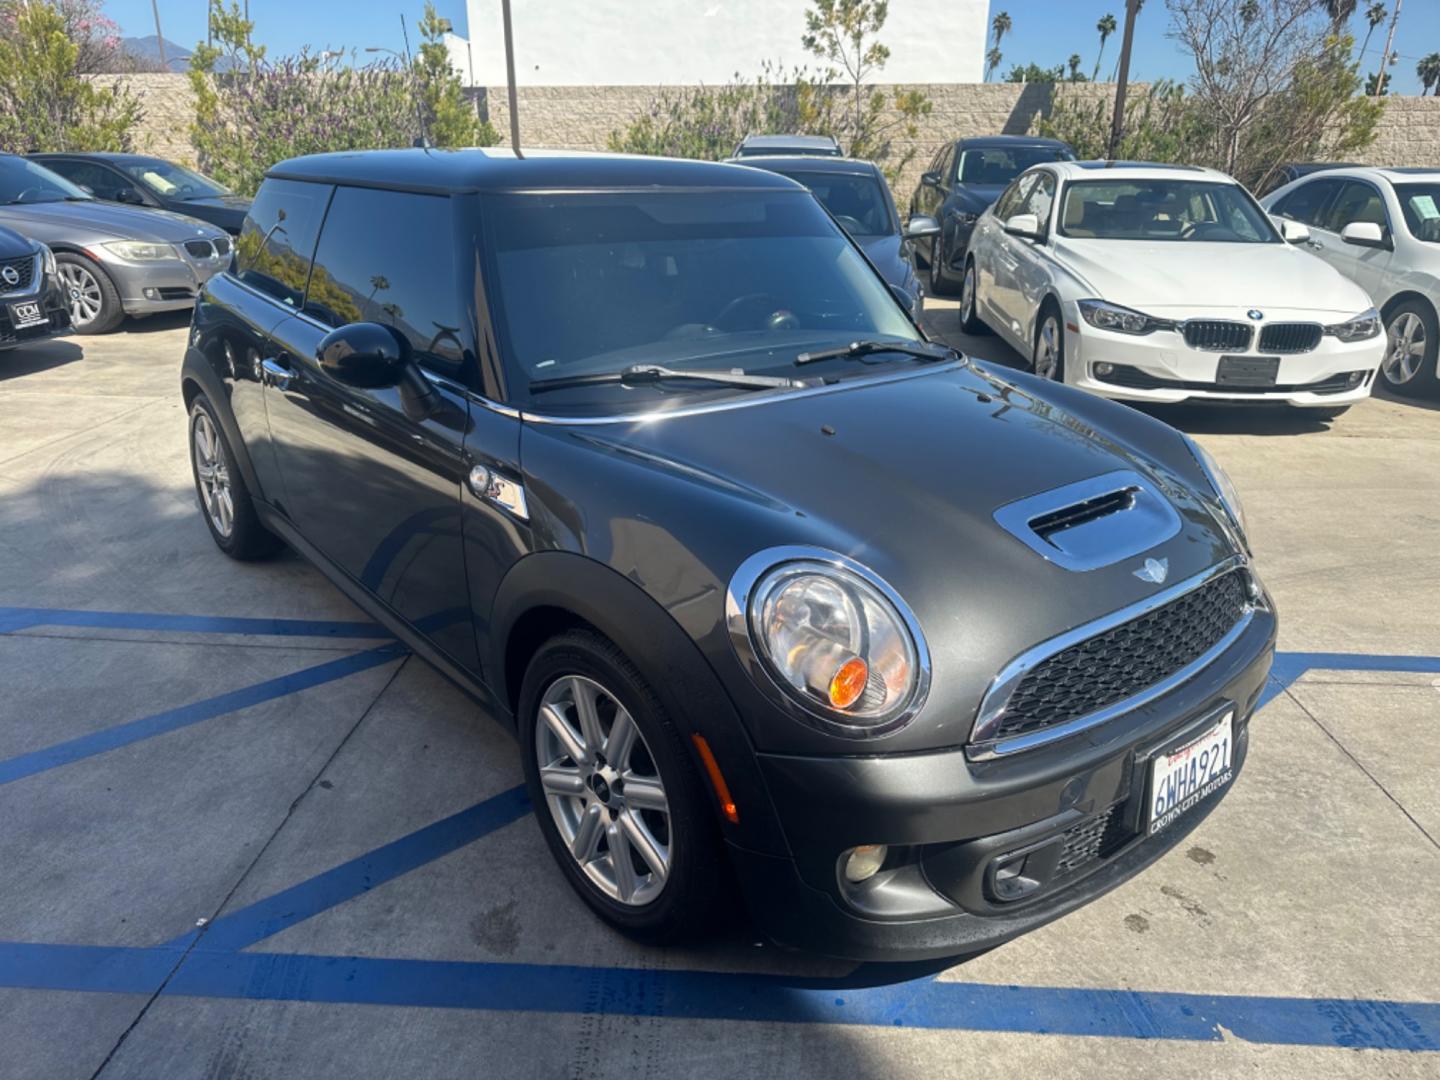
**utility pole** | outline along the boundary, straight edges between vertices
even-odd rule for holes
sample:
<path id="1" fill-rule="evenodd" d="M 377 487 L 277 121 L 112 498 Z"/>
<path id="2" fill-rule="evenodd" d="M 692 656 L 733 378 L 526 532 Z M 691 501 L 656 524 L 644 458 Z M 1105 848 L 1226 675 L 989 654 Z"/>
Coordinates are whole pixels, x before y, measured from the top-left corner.
<path id="1" fill-rule="evenodd" d="M 501 0 L 502 8 L 508 89 L 509 116 L 512 148 L 517 157 L 521 157 L 517 99 L 517 91 L 515 71 L 510 0 Z"/>
<path id="2" fill-rule="evenodd" d="M 1390 24 L 1375 83 L 1374 92 L 1375 96 L 1379 96 L 1384 83 L 1396 27 L 1403 0 L 1395 0 L 1395 5 Z"/>
<path id="3" fill-rule="evenodd" d="M 159 54 L 159 59 L 162 69 L 169 70 L 165 52 L 164 39 L 158 9 L 158 0 L 152 0 L 152 12 L 155 24 L 157 43 Z"/>
<path id="4" fill-rule="evenodd" d="M 1123 134 L 1126 96 L 1135 21 L 1138 13 L 1141 0 L 1126 0 L 1126 13 L 1121 52 L 1119 62 L 1118 76 L 1110 139 L 1106 156 L 1113 161 L 1118 154 Z"/>

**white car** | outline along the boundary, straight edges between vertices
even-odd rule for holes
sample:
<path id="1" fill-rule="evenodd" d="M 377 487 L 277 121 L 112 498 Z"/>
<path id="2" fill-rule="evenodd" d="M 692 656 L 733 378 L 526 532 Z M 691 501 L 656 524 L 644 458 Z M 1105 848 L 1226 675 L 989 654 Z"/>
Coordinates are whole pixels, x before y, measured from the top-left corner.
<path id="1" fill-rule="evenodd" d="M 961 323 L 972 332 L 983 322 L 1032 360 L 1034 372 L 1115 399 L 1174 403 L 1192 399 L 1284 402 L 1334 416 L 1369 394 L 1384 348 L 1379 317 L 1363 289 L 1293 245 L 1242 186 L 1222 173 L 1198 167 L 1061 161 L 1037 166 L 1020 175 L 977 223 L 967 258 L 961 296 Z M 1300 239 L 1304 228 L 1291 224 L 1289 240 Z"/>
<path id="2" fill-rule="evenodd" d="M 1389 389 L 1401 394 L 1440 394 L 1437 354 L 1440 349 L 1440 192 L 1440 169 L 1344 167 L 1311 174 L 1274 191 L 1261 201 L 1272 214 L 1307 227 L 1310 236 L 1302 245 L 1365 289 L 1380 312 L 1387 332 L 1387 351 L 1379 373 Z"/>

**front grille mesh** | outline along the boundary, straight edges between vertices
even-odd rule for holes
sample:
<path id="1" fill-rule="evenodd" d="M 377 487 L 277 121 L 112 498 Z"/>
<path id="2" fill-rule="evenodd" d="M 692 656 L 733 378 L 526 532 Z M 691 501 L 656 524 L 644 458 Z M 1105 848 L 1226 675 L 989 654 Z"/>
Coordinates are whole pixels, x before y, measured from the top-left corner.
<path id="1" fill-rule="evenodd" d="M 1055 869 L 1053 881 L 1069 877 L 1080 872 L 1099 860 L 1111 857 L 1135 835 L 1125 825 L 1118 804 L 1071 827 L 1063 834 L 1064 844 Z"/>
<path id="2" fill-rule="evenodd" d="M 1245 571 L 1237 569 L 1222 575 L 1155 610 L 1060 651 L 1035 666 L 1022 678 L 1005 705 L 995 738 L 1002 740 L 1079 719 L 1140 693 L 1197 660 L 1220 641 L 1238 622 L 1246 609 L 1248 588 Z"/>
<path id="3" fill-rule="evenodd" d="M 1278 353 L 1298 353 L 1312 351 L 1319 345 L 1323 334 L 1322 325 L 1315 323 L 1272 323 L 1264 326 L 1261 331 L 1259 348 L 1261 352 Z"/>
<path id="4" fill-rule="evenodd" d="M 32 283 L 36 258 L 32 255 L 26 255 L 16 258 L 0 260 L 0 272 L 6 267 L 12 268 L 18 276 L 18 280 L 12 285 L 0 276 L 0 292 L 18 292 L 28 289 Z"/>
<path id="5" fill-rule="evenodd" d="M 1244 351 L 1248 349 L 1252 336 L 1252 329 L 1249 324 L 1224 320 L 1188 320 L 1183 325 L 1183 335 L 1188 345 L 1194 348 L 1209 351 Z"/>
<path id="6" fill-rule="evenodd" d="M 211 258 L 215 254 L 213 246 L 209 240 L 187 240 L 184 245 L 187 252 L 194 258 L 205 259 Z"/>

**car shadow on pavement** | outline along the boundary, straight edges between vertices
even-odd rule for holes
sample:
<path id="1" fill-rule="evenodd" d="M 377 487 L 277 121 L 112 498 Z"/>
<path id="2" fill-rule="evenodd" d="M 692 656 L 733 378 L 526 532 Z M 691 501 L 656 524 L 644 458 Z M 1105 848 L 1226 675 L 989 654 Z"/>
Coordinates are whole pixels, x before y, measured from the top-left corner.
<path id="1" fill-rule="evenodd" d="M 1378 383 L 1372 395 L 1376 398 L 1400 405 L 1428 411 L 1440 411 L 1440 393 L 1429 397 L 1401 396 L 1387 390 L 1384 385 Z"/>
<path id="2" fill-rule="evenodd" d="M 127 317 L 121 324 L 120 331 L 126 333 L 138 333 L 142 334 L 184 328 L 190 324 L 192 316 L 191 308 L 177 311 L 160 313 L 143 317 Z"/>
<path id="3" fill-rule="evenodd" d="M 74 362 L 83 358 L 83 348 L 73 339 L 53 340 L 0 352 L 0 382 L 42 372 Z"/>

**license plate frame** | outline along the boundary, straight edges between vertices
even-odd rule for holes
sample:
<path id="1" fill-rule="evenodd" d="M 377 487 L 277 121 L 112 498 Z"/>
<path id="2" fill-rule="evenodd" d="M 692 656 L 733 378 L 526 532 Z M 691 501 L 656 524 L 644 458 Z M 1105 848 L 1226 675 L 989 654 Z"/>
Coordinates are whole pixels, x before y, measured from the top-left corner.
<path id="1" fill-rule="evenodd" d="M 10 321 L 15 330 L 22 330 L 48 324 L 49 320 L 38 301 L 29 301 L 8 304 Z"/>
<path id="2" fill-rule="evenodd" d="M 1277 384 L 1280 356 L 1242 356 L 1222 355 L 1217 364 L 1216 383 L 1221 386 L 1272 387 Z"/>
<path id="3" fill-rule="evenodd" d="M 1144 787 L 1145 797 L 1141 831 L 1147 836 L 1154 836 L 1215 795 L 1233 780 L 1234 770 L 1236 709 L 1228 707 L 1197 732 L 1193 728 L 1180 740 L 1156 751 L 1144 761 L 1146 775 Z"/>

